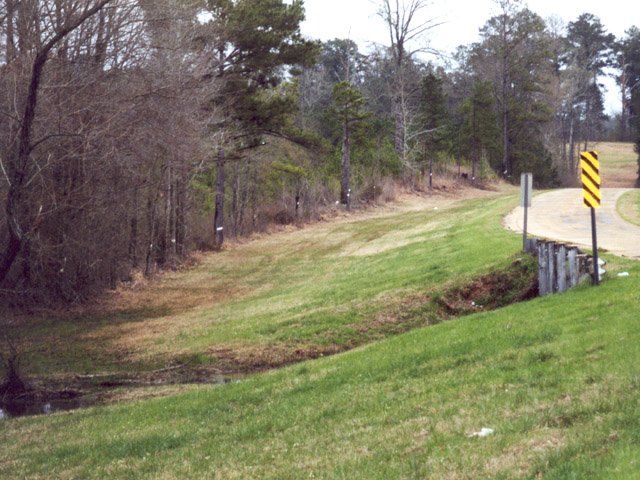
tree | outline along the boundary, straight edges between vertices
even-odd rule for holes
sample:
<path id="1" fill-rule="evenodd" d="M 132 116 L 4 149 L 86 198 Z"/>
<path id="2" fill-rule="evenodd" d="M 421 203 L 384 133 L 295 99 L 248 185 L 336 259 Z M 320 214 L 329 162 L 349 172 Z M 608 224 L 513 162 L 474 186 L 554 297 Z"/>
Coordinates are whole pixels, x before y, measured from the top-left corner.
<path id="1" fill-rule="evenodd" d="M 626 36 L 622 39 L 618 40 L 614 45 L 617 66 L 620 73 L 616 80 L 620 88 L 621 101 L 620 130 L 619 141 L 628 141 L 629 137 L 628 130 L 629 124 L 632 119 L 632 107 L 636 96 L 640 87 L 640 29 L 633 27 L 626 32 Z"/>
<path id="2" fill-rule="evenodd" d="M 551 109 L 546 97 L 550 71 L 553 65 L 549 49 L 549 41 L 543 20 L 536 14 L 525 8 L 516 0 L 501 0 L 502 14 L 490 19 L 481 30 L 482 41 L 472 47 L 470 61 L 473 69 L 480 78 L 491 81 L 494 87 L 494 95 L 499 115 L 502 140 L 502 158 L 499 170 L 502 176 L 515 178 L 523 171 L 538 171 L 538 181 L 551 182 L 554 175 L 549 166 L 550 156 L 546 150 L 542 136 L 542 128 L 551 118 Z"/>
<path id="3" fill-rule="evenodd" d="M 220 89 L 210 102 L 211 108 L 217 110 L 211 127 L 219 133 L 216 166 L 217 175 L 214 223 L 216 246 L 220 248 L 224 240 L 224 210 L 225 164 L 228 158 L 239 158 L 246 149 L 258 147 L 262 142 L 261 135 L 279 131 L 283 125 L 284 118 L 297 108 L 292 99 L 278 95 L 274 88 L 281 82 L 285 66 L 304 66 L 313 63 L 318 45 L 301 37 L 300 24 L 305 18 L 302 0 L 294 0 L 290 4 L 279 0 L 210 0 L 205 4 L 212 19 L 205 25 L 201 40 L 206 50 L 211 52 L 212 60 L 210 74 L 220 85 Z"/>
<path id="4" fill-rule="evenodd" d="M 611 50 L 615 37 L 607 33 L 599 18 L 589 13 L 583 13 L 576 21 L 568 23 L 567 32 L 567 41 L 568 45 L 566 62 L 569 66 L 573 66 L 577 72 L 584 72 L 579 81 L 581 85 L 573 100 L 575 107 L 581 108 L 584 126 L 583 140 L 584 144 L 584 149 L 588 149 L 588 142 L 593 139 L 594 134 L 602 129 L 602 125 L 605 119 L 602 86 L 598 82 L 598 77 L 602 75 L 604 68 L 611 64 Z"/>
<path id="5" fill-rule="evenodd" d="M 341 187 L 340 202 L 350 210 L 351 198 L 351 185 L 350 181 L 351 173 L 351 134 L 354 123 L 360 122 L 369 116 L 363 112 L 364 99 L 362 95 L 346 81 L 336 83 L 333 89 L 333 99 L 336 113 L 341 122 L 342 130 L 341 180 Z"/>
<path id="6" fill-rule="evenodd" d="M 87 2 L 82 9 L 66 18 L 45 42 L 34 50 L 26 90 L 17 103 L 21 106 L 20 119 L 15 125 L 15 129 L 12 133 L 11 146 L 4 160 L 3 172 L 9 188 L 5 199 L 5 209 L 8 237 L 0 262 L 0 284 L 5 279 L 32 231 L 32 227 L 41 212 L 33 211 L 25 198 L 26 184 L 31 181 L 38 168 L 33 162 L 32 153 L 37 145 L 32 136 L 45 67 L 50 57 L 51 52 L 71 34 L 104 8 L 112 0 L 100 0 L 93 3 Z M 11 27 L 6 33 L 7 39 L 6 60 L 11 61 L 16 54 L 14 35 Z M 23 30 L 23 35 L 20 39 L 19 45 L 22 50 L 35 43 L 31 31 Z M 8 13 L 7 25 L 12 25 L 16 5 L 11 3 Z M 25 18 L 30 4 L 24 1 L 17 12 Z"/>
<path id="7" fill-rule="evenodd" d="M 460 111 L 463 121 L 460 127 L 459 140 L 463 145 L 463 150 L 466 156 L 471 159 L 472 172 L 471 179 L 475 182 L 479 176 L 479 164 L 483 156 L 496 171 L 500 167 L 501 157 L 501 138 L 493 93 L 493 85 L 487 81 L 478 80 L 474 83 L 471 95 L 460 104 Z"/>
<path id="8" fill-rule="evenodd" d="M 342 81 L 346 81 L 356 85 L 362 84 L 369 65 L 366 57 L 359 52 L 357 44 L 353 41 L 348 39 L 334 39 L 321 44 L 317 63 L 303 70 L 300 80 L 300 117 L 299 126 L 317 131 L 326 138 L 331 135 L 331 126 L 327 121 L 327 114 L 332 102 L 332 89 L 335 84 Z"/>
<path id="9" fill-rule="evenodd" d="M 31 131 L 32 143 L 19 198 L 20 225 L 23 232 L 21 248 L 1 287 L 0 297 L 19 303 L 80 301 L 131 276 L 131 268 L 141 268 L 150 275 L 157 266 L 167 266 L 180 259 L 189 248 L 192 199 L 189 186 L 194 172 L 199 167 L 203 143 L 197 100 L 201 92 L 192 75 L 199 60 L 185 48 L 195 22 L 195 12 L 171 0 L 148 2 L 133 0 L 113 0 L 53 46 L 43 67 Z M 93 4 L 84 0 L 62 0 L 55 2 L 30 1 L 15 3 L 12 24 L 0 24 L 0 38 L 12 37 L 8 60 L 0 57 L 0 158 L 6 167 L 21 127 L 15 107 L 23 111 L 34 59 L 40 49 L 66 25 Z M 12 169 L 7 167 L 5 177 L 0 180 L 0 195 L 9 196 L 10 188 Z M 6 212 L 0 214 L 0 242 L 10 240 Z"/>
<path id="10" fill-rule="evenodd" d="M 617 57 L 621 67 L 618 82 L 621 88 L 622 106 L 622 115 L 621 122 L 623 126 L 623 133 L 627 129 L 627 124 L 632 128 L 631 137 L 635 143 L 635 147 L 636 151 L 639 155 L 638 160 L 639 167 L 638 176 L 638 182 L 640 185 L 640 29 L 636 27 L 632 27 L 626 33 L 626 37 L 616 43 Z"/>
<path id="11" fill-rule="evenodd" d="M 413 62 L 413 58 L 418 52 L 428 50 L 423 47 L 411 50 L 411 44 L 423 37 L 426 33 L 439 25 L 434 19 L 422 20 L 418 18 L 430 4 L 430 0 L 394 0 L 382 0 L 379 14 L 385 23 L 389 32 L 391 58 L 394 66 L 393 97 L 393 111 L 395 119 L 395 129 L 394 142 L 396 152 L 404 162 L 406 158 L 407 148 L 407 129 L 410 122 L 410 107 L 409 100 L 411 96 L 410 73 Z"/>
<path id="12" fill-rule="evenodd" d="M 431 71 L 422 78 L 420 93 L 420 101 L 413 127 L 418 131 L 414 134 L 418 137 L 422 147 L 423 161 L 429 164 L 429 188 L 432 188 L 434 158 L 441 152 L 445 150 L 447 137 L 448 114 L 442 79 Z"/>

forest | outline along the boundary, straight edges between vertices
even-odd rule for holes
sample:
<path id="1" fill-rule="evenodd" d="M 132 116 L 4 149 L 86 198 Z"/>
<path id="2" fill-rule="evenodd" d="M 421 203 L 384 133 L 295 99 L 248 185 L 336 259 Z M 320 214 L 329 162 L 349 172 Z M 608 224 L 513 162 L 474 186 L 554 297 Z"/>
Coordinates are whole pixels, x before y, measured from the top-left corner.
<path id="1" fill-rule="evenodd" d="M 577 185 L 579 152 L 602 140 L 633 141 L 640 150 L 640 29 L 632 26 L 621 39 L 611 35 L 598 17 L 586 12 L 566 24 L 540 17 L 519 0 L 498 0 L 500 14 L 486 20 L 477 41 L 445 56 L 421 47 L 423 39 L 438 35 L 437 23 L 429 18 L 430 0 L 379 1 L 379 14 L 388 28 L 388 43 L 364 51 L 351 39 L 322 42 L 302 36 L 300 26 L 305 17 L 304 1 L 300 0 L 0 0 L 0 301 L 6 308 L 80 303 L 139 274 L 148 277 L 163 269 L 177 268 L 196 250 L 221 250 L 226 240 L 267 230 L 271 225 L 312 221 L 337 204 L 347 209 L 393 198 L 396 185 L 428 192 L 443 174 L 477 185 L 497 177 L 516 184 L 522 172 L 532 172 L 539 187 Z M 619 89 L 619 112 L 614 118 L 605 115 L 603 76 L 614 75 Z"/>

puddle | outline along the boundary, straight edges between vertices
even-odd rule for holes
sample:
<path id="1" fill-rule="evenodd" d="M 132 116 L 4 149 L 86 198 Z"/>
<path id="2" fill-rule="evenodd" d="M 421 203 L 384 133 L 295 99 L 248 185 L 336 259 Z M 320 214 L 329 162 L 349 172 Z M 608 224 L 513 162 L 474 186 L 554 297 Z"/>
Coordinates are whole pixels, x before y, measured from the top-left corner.
<path id="1" fill-rule="evenodd" d="M 83 398 L 74 394 L 72 398 L 53 398 L 45 399 L 32 397 L 8 401 L 0 399 L 0 421 L 18 417 L 48 415 L 56 412 L 69 411 L 88 407 L 97 404 L 96 400 L 89 397 Z M 145 387 L 153 385 L 167 385 L 167 382 L 157 383 L 136 383 L 129 381 L 110 381 L 102 382 L 98 385 L 103 388 L 102 393 L 120 387 L 126 387 L 134 389 L 140 387 Z M 239 383 L 241 380 L 237 378 L 231 378 L 220 375 L 186 382 L 183 384 L 206 384 L 218 386 L 234 383 Z"/>
<path id="2" fill-rule="evenodd" d="M 80 399 L 75 398 L 73 399 L 61 399 L 39 400 L 35 399 L 21 400 L 16 400 L 9 402 L 4 402 L 0 403 L 0 421 L 18 417 L 38 415 L 46 415 L 61 411 L 68 411 L 78 409 L 84 406 Z"/>
<path id="3" fill-rule="evenodd" d="M 224 385 L 232 383 L 239 383 L 242 381 L 239 379 L 235 378 L 225 377 L 221 375 L 217 375 L 201 383 L 207 383 L 215 385 Z"/>

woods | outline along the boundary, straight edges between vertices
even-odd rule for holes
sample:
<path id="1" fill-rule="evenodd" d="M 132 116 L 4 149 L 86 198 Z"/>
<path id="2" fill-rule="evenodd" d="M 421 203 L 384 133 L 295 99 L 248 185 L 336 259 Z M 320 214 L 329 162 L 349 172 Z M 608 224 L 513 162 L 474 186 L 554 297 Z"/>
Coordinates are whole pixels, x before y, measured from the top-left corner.
<path id="1" fill-rule="evenodd" d="M 497 175 L 515 183 L 522 171 L 532 171 L 539 185 L 574 185 L 577 181 L 577 152 L 603 138 L 636 142 L 640 150 L 640 30 L 632 26 L 623 38 L 615 38 L 595 15 L 584 13 L 566 25 L 542 18 L 517 0 L 500 0 L 498 15 L 486 20 L 476 43 L 459 47 L 451 62 L 440 62 L 425 41 L 438 34 L 439 22 L 430 16 L 428 1 L 379 2 L 379 15 L 388 30 L 388 43 L 365 50 L 349 38 L 320 42 L 304 37 L 299 30 L 305 14 L 303 1 L 261 0 L 1 0 L 0 9 L 0 294 L 3 304 L 23 306 L 81 302 L 138 274 L 150 276 L 159 269 L 176 267 L 195 249 L 221 249 L 226 239 L 264 230 L 269 224 L 311 220 L 337 201 L 348 207 L 392 195 L 392 185 L 402 183 L 415 189 L 430 189 L 439 174 L 466 175 L 472 183 Z M 602 77 L 613 71 L 620 89 L 620 115 L 612 120 L 604 112 Z"/>

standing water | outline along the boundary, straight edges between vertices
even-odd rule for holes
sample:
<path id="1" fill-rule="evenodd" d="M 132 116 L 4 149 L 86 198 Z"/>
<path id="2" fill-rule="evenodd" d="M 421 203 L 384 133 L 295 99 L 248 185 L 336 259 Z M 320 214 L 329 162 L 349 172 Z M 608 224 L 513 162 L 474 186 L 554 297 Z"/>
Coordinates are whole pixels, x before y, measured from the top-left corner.
<path id="1" fill-rule="evenodd" d="M 67 411 L 77 409 L 83 406 L 79 399 L 52 399 L 48 400 L 30 399 L 23 400 L 19 399 L 0 403 L 0 421 L 6 420 L 11 418 L 38 415 L 47 415 L 59 411 Z"/>

